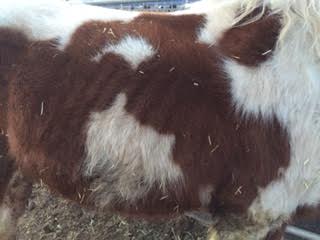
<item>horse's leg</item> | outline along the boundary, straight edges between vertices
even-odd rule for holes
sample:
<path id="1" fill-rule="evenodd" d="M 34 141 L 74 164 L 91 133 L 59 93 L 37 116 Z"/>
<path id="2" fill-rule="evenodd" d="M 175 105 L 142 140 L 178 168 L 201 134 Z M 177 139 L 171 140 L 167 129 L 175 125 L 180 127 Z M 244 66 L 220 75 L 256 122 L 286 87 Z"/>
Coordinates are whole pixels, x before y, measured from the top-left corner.
<path id="1" fill-rule="evenodd" d="M 15 239 L 16 231 L 16 226 L 18 218 L 23 214 L 25 207 L 27 201 L 29 197 L 31 192 L 32 186 L 31 182 L 25 179 L 19 171 L 14 167 L 14 162 L 8 155 L 7 137 L 3 134 L 0 134 L 0 240 L 8 240 Z"/>
<path id="2" fill-rule="evenodd" d="M 32 187 L 32 183 L 25 178 L 17 169 L 12 174 L 11 178 L 7 185 L 2 201 L 0 208 L 0 240 L 8 240 L 15 239 L 17 222 L 19 218 L 24 212 L 27 201 L 31 193 Z"/>
<path id="3" fill-rule="evenodd" d="M 12 235 L 8 233 L 11 231 L 9 230 L 10 226 L 10 217 L 9 212 L 5 209 L 4 204 L 4 197 L 6 193 L 9 183 L 14 171 L 14 164 L 12 160 L 7 156 L 8 147 L 7 144 L 7 140 L 5 134 L 3 134 L 1 129 L 0 138 L 0 240 L 5 239 L 6 239 L 5 235 Z"/>
<path id="4" fill-rule="evenodd" d="M 9 235 L 10 229 L 9 231 L 10 226 L 10 222 L 9 218 L 10 218 L 9 212 L 5 209 L 4 204 L 4 196 L 6 195 L 6 191 L 13 173 L 13 162 L 8 160 L 5 156 L 5 158 L 1 157 L 0 160 L 0 240 L 7 239 L 9 238 L 3 236 L 8 235 Z"/>

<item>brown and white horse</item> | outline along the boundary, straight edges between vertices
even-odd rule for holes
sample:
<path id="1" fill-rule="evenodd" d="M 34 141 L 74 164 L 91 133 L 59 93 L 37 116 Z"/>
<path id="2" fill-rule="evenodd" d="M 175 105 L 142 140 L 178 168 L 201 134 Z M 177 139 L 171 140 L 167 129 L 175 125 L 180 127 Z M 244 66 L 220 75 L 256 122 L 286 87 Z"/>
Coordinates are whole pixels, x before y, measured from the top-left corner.
<path id="1" fill-rule="evenodd" d="M 14 238 L 16 221 L 22 213 L 31 190 L 32 182 L 40 181 L 46 184 L 52 191 L 87 207 L 129 215 L 145 217 L 174 217 L 180 214 L 186 214 L 206 222 L 213 227 L 212 237 L 224 240 L 245 240 L 280 239 L 284 225 L 302 209 L 314 212 L 320 204 L 320 2 L 316 0 L 205 0 L 184 11 L 168 14 L 126 12 L 83 5 L 72 5 L 59 0 L 3 0 L 0 4 L 0 125 L 1 129 L 0 188 L 0 240 Z"/>

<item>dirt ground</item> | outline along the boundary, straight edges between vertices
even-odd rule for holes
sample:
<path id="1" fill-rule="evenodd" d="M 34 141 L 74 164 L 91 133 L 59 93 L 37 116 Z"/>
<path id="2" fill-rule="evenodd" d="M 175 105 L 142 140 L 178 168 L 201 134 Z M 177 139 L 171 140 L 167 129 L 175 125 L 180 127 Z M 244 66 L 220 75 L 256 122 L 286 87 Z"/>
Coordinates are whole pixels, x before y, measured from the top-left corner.
<path id="1" fill-rule="evenodd" d="M 148 223 L 141 221 L 130 220 L 114 215 L 103 213 L 88 212 L 80 208 L 76 205 L 50 195 L 47 190 L 39 186 L 35 186 L 25 214 L 20 221 L 18 231 L 18 240 L 205 240 L 207 229 L 194 221 L 185 217 L 171 221 L 156 223 Z"/>

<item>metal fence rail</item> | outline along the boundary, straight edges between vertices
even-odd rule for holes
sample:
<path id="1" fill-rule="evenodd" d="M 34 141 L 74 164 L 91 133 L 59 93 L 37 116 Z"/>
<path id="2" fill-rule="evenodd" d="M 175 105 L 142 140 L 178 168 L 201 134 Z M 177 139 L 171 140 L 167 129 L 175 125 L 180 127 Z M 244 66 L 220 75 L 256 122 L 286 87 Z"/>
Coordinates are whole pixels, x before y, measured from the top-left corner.
<path id="1" fill-rule="evenodd" d="M 82 2 L 87 4 L 105 7 L 118 9 L 129 10 L 142 11 L 140 10 L 147 11 L 160 11 L 164 12 L 180 10 L 184 9 L 187 3 L 188 4 L 197 1 L 197 0 L 162 0 L 67 0 L 72 3 L 77 3 Z"/>
<path id="2" fill-rule="evenodd" d="M 304 240 L 320 240 L 320 235 L 309 231 L 304 229 L 293 226 L 288 226 L 286 229 L 286 233 L 296 237 L 298 237 Z"/>

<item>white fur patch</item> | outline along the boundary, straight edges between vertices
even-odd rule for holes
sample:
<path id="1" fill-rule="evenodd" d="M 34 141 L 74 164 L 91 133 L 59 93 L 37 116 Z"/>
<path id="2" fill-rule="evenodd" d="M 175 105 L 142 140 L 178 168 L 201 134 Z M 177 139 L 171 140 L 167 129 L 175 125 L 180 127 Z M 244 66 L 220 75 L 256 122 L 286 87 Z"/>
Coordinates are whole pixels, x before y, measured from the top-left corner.
<path id="1" fill-rule="evenodd" d="M 225 31 L 233 26 L 239 4 L 233 4 L 229 1 L 203 0 L 196 8 L 204 9 L 206 17 L 206 22 L 204 26 L 199 30 L 198 37 L 198 41 L 205 44 L 212 45 L 216 43 L 223 35 Z"/>
<path id="2" fill-rule="evenodd" d="M 114 45 L 109 45 L 104 48 L 98 55 L 93 58 L 94 61 L 98 62 L 102 59 L 104 55 L 108 53 L 112 53 L 118 55 L 122 57 L 130 64 L 133 69 L 137 69 L 138 66 L 143 62 L 151 58 L 156 53 L 152 45 L 149 44 L 144 38 L 140 37 L 126 36 L 118 43 Z"/>
<path id="3" fill-rule="evenodd" d="M 241 3 L 235 0 L 230 1 L 212 0 L 203 0 L 187 5 L 187 9 L 170 13 L 170 14 L 178 16 L 181 15 L 187 15 L 192 14 L 201 15 L 205 16 L 206 20 L 203 26 L 199 26 L 198 33 L 198 42 L 210 45 L 214 45 L 223 35 L 225 31 L 233 26 L 235 22 L 235 18 L 238 10 Z"/>
<path id="4" fill-rule="evenodd" d="M 58 48 L 64 49 L 68 43 L 72 35 L 77 28 L 86 22 L 93 20 L 110 21 L 122 21 L 126 22 L 130 21 L 140 14 L 136 12 L 129 12 L 98 7 L 80 4 L 74 5 L 69 4 L 65 1 L 61 0 L 27 0 L 2 0 L 0 6 L 0 27 L 9 27 L 23 32 L 32 40 L 43 40 L 58 39 L 60 44 Z"/>
<path id="5" fill-rule="evenodd" d="M 12 218 L 12 213 L 10 209 L 4 206 L 1 206 L 0 209 L 0 239 L 3 240 L 7 240 L 12 239 L 13 235 L 14 237 L 16 227 L 15 224 L 14 220 Z"/>
<path id="6" fill-rule="evenodd" d="M 269 184 L 265 189 L 261 189 L 259 195 L 250 208 L 250 215 L 259 222 L 274 221 L 287 218 L 294 213 L 298 206 L 317 206 L 320 202 L 320 94 L 320 63 L 313 60 L 314 56 L 310 55 L 308 50 L 313 40 L 305 41 L 303 22 L 288 29 L 282 45 L 274 51 L 272 59 L 255 68 L 245 67 L 231 60 L 226 61 L 225 68 L 231 79 L 231 90 L 236 107 L 245 114 L 260 115 L 267 119 L 275 115 L 289 134 L 291 153 L 290 166 L 283 172 L 283 177 Z"/>
<path id="7" fill-rule="evenodd" d="M 114 201 L 129 201 L 133 202 L 144 196 L 152 187 L 158 187 L 160 191 L 166 192 L 166 188 L 172 184 L 180 184 L 180 189 L 183 182 L 183 175 L 180 169 L 172 160 L 172 149 L 175 143 L 175 137 L 171 135 L 158 134 L 152 127 L 147 126 L 143 126 L 132 116 L 125 111 L 125 107 L 127 100 L 125 94 L 119 94 L 110 108 L 101 113 L 93 113 L 88 124 L 87 141 L 86 141 L 88 157 L 85 162 L 85 174 L 88 176 L 98 176 L 97 181 L 92 185 L 96 205 L 103 207 Z"/>
<path id="8" fill-rule="evenodd" d="M 200 188 L 199 195 L 199 199 L 201 204 L 203 208 L 207 208 L 209 205 L 212 199 L 212 195 L 214 190 L 213 186 L 210 185 L 202 188 Z"/>

